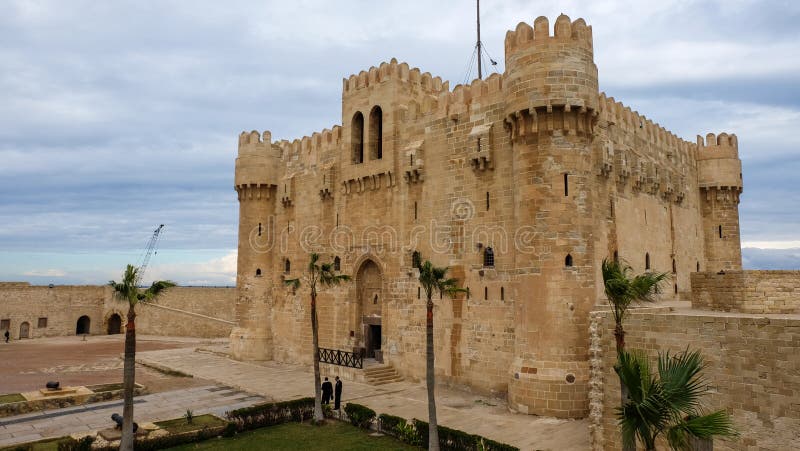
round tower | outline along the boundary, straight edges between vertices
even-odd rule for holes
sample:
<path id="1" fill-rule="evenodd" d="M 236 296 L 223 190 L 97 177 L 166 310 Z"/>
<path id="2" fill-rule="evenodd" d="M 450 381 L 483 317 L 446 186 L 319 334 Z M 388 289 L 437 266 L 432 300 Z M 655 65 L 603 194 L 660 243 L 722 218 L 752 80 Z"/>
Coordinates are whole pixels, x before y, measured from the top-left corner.
<path id="1" fill-rule="evenodd" d="M 595 304 L 595 285 L 593 227 L 594 177 L 591 146 L 599 99 L 597 69 L 594 63 L 591 30 L 581 18 L 573 22 L 563 14 L 556 20 L 552 35 L 547 17 L 536 18 L 533 28 L 523 22 L 507 34 L 505 42 L 506 70 L 503 87 L 506 99 L 506 122 L 511 133 L 516 194 L 515 219 L 517 229 L 529 229 L 533 238 L 523 249 L 518 245 L 514 255 L 518 299 L 516 316 L 514 358 L 510 372 L 509 405 L 522 412 L 566 418 L 584 418 L 588 412 L 588 319 L 590 310 Z"/>
<path id="2" fill-rule="evenodd" d="M 254 131 L 249 133 L 244 132 L 240 135 L 238 155 L 235 166 L 235 186 L 239 202 L 239 235 L 238 240 L 236 322 L 230 337 L 232 355 L 239 360 L 270 360 L 273 354 L 271 321 L 272 291 L 277 277 L 274 264 L 275 238 L 274 212 L 276 200 L 276 188 L 279 177 L 280 149 L 271 143 L 271 134 L 265 131 L 262 135 Z"/>
<path id="3" fill-rule="evenodd" d="M 705 264 L 702 269 L 706 271 L 741 270 L 742 264 L 738 205 L 743 186 L 741 162 L 738 155 L 738 142 L 735 134 L 721 133 L 718 137 L 710 132 L 705 139 L 698 135 L 697 140 L 698 184 L 700 191 L 700 197 L 705 247 Z"/>

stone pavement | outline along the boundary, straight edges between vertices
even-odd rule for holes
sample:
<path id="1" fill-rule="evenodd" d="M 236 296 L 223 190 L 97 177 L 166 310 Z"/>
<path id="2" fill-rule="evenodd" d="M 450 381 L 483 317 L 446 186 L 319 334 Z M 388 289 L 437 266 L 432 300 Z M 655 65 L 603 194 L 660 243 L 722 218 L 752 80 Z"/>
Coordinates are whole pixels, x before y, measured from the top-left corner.
<path id="1" fill-rule="evenodd" d="M 39 440 L 43 438 L 58 437 L 75 433 L 95 431 L 112 427 L 111 414 L 116 412 L 122 415 L 122 400 L 117 400 L 99 403 L 0 418 L 0 447 L 20 443 Z M 229 387 L 212 385 L 171 391 L 136 397 L 134 403 L 135 420 L 140 423 L 157 421 L 182 417 L 189 408 L 197 415 L 211 413 L 222 417 L 226 411 L 265 401 L 263 397 L 243 392 Z"/>
<path id="2" fill-rule="evenodd" d="M 586 450 L 591 448 L 587 420 L 565 420 L 512 413 L 507 409 L 506 401 L 437 386 L 437 414 L 440 424 L 517 446 L 522 450 Z M 145 364 L 163 366 L 245 391 L 258 394 L 270 400 L 286 400 L 308 396 L 313 393 L 314 386 L 311 366 L 294 365 L 271 362 L 240 362 L 227 358 L 225 346 L 194 350 L 190 348 L 163 350 L 137 353 L 137 361 Z M 427 419 L 427 396 L 424 384 L 398 382 L 376 386 L 344 380 L 343 398 L 345 402 L 353 401 L 366 405 L 380 413 L 386 413 L 407 418 Z"/>

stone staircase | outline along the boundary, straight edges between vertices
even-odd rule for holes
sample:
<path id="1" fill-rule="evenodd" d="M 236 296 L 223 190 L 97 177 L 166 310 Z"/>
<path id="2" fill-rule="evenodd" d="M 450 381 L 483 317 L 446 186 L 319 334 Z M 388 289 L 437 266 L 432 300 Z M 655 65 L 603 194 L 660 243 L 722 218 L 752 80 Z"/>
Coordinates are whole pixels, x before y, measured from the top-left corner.
<path id="1" fill-rule="evenodd" d="M 382 385 L 390 383 L 402 381 L 403 379 L 401 375 L 396 370 L 392 365 L 387 365 L 377 364 L 368 366 L 363 369 L 364 381 L 372 385 Z"/>

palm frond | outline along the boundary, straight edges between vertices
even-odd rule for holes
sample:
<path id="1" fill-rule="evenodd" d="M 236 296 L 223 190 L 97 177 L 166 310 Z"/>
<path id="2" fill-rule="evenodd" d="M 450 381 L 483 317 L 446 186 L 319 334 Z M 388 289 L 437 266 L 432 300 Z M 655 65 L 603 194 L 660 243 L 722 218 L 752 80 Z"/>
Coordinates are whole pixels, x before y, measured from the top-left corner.
<path id="1" fill-rule="evenodd" d="M 299 288 L 300 284 L 301 283 L 299 278 L 296 278 L 292 279 L 284 279 L 283 283 L 287 286 L 291 287 L 295 289 Z"/>

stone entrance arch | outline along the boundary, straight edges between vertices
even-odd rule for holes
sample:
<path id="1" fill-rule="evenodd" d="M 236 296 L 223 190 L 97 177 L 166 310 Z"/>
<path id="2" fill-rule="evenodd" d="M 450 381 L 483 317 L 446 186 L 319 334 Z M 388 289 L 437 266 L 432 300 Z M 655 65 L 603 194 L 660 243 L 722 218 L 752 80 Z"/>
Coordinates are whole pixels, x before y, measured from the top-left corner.
<path id="1" fill-rule="evenodd" d="M 83 315 L 77 320 L 76 327 L 76 335 L 89 334 L 90 332 L 90 319 L 87 315 Z"/>
<path id="2" fill-rule="evenodd" d="M 121 333 L 122 320 L 120 314 L 114 313 L 108 318 L 107 327 L 107 333 L 110 335 L 117 334 Z"/>
<path id="3" fill-rule="evenodd" d="M 30 338 L 30 325 L 28 322 L 24 322 L 20 324 L 19 335 L 19 339 L 28 338 Z"/>
<path id="4" fill-rule="evenodd" d="M 360 330 L 361 336 L 359 341 L 365 352 L 365 358 L 381 358 L 383 288 L 383 277 L 379 266 L 371 259 L 365 259 L 359 268 L 356 275 L 356 291 L 358 306 L 358 314 L 356 320 L 361 325 L 355 329 Z"/>

